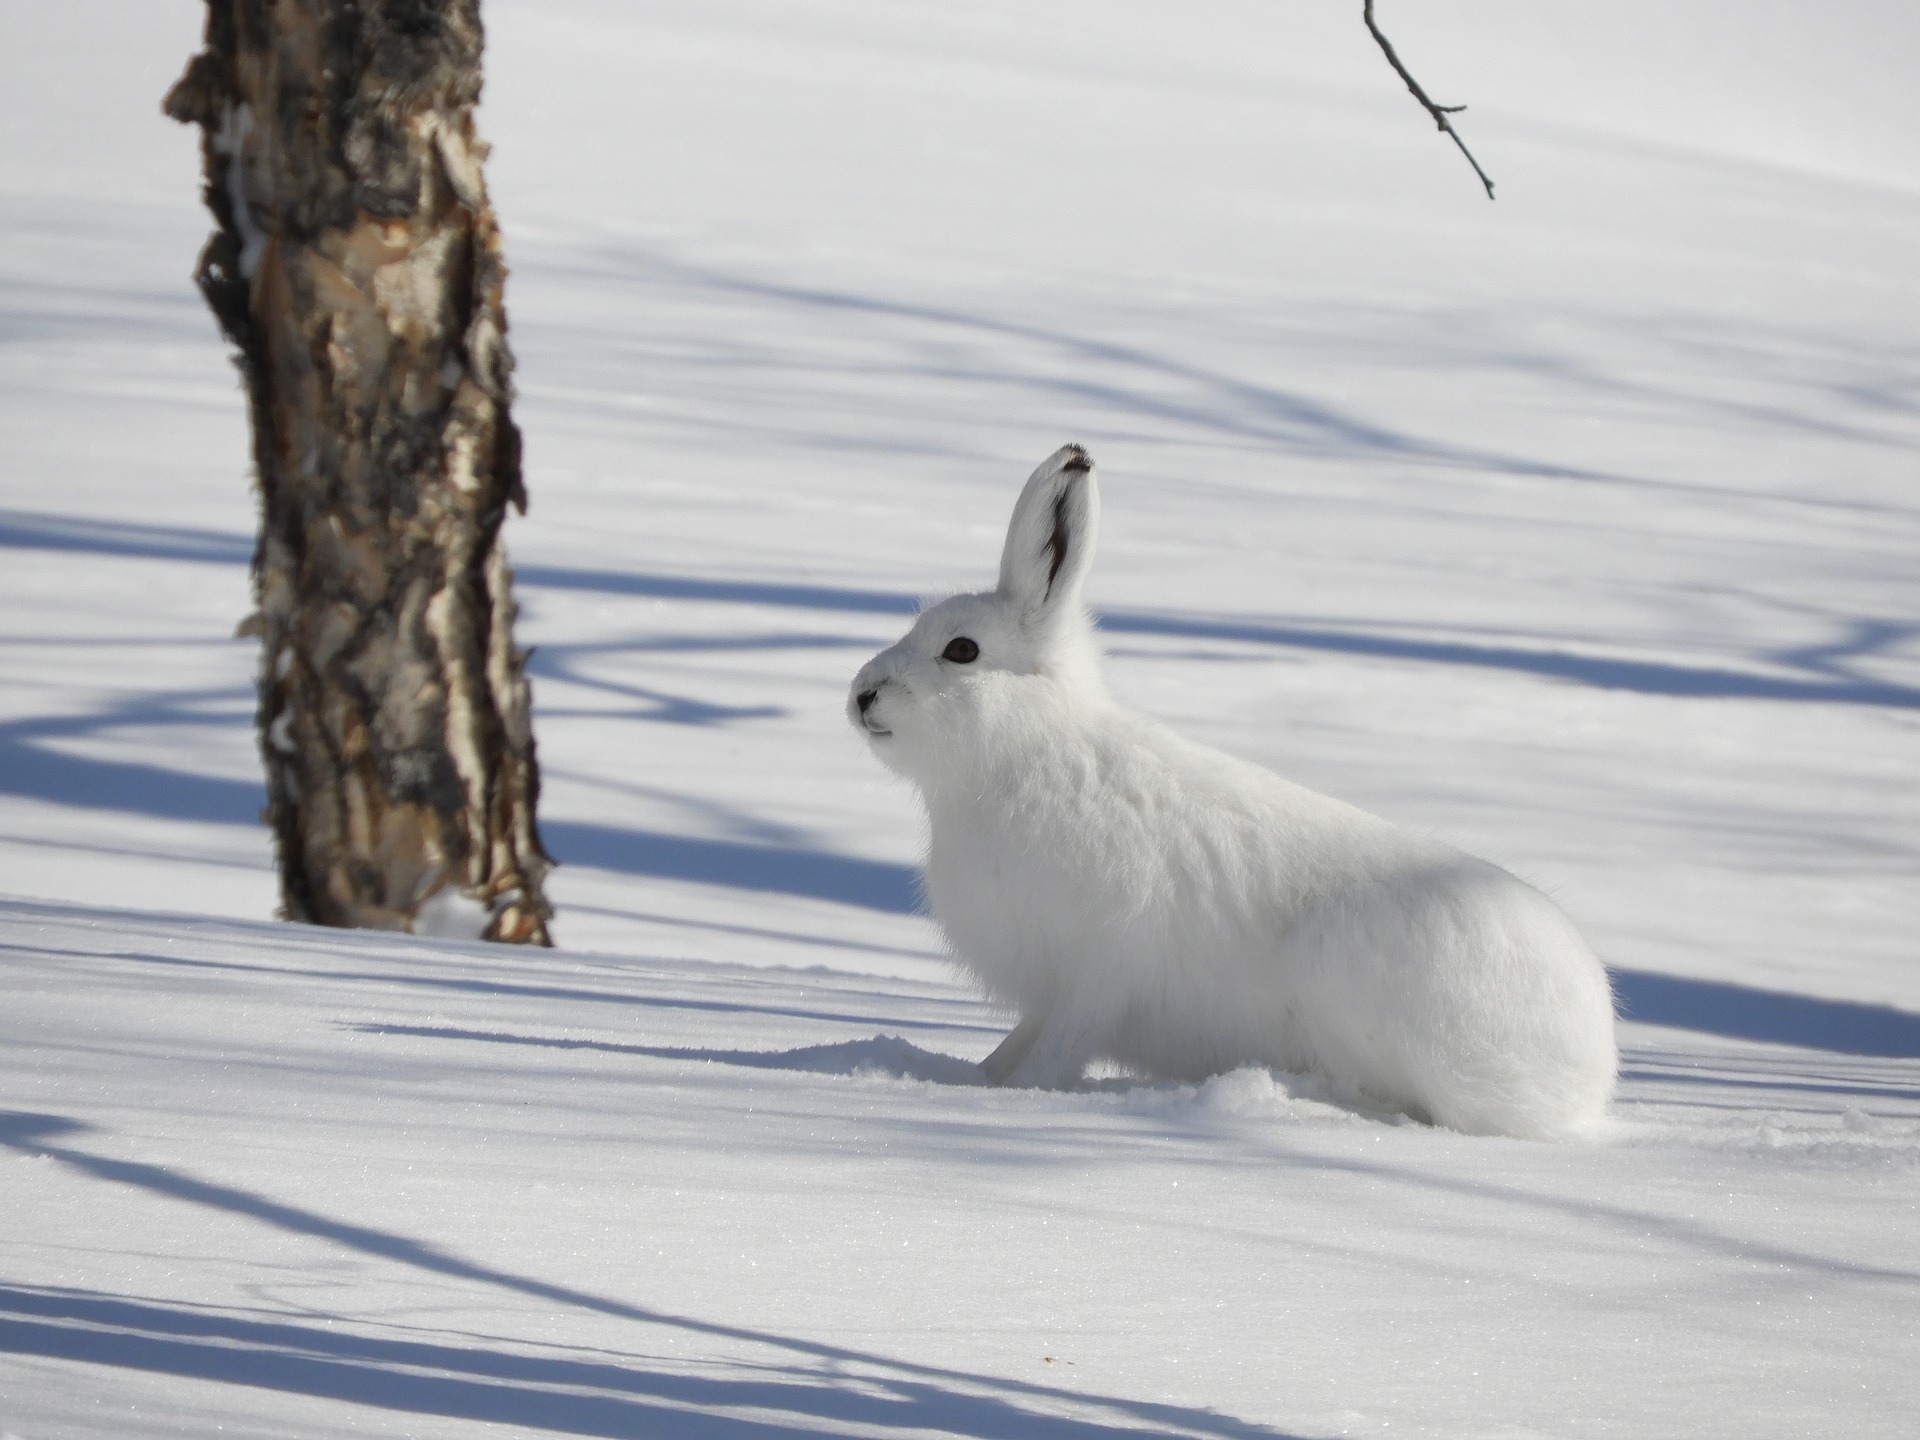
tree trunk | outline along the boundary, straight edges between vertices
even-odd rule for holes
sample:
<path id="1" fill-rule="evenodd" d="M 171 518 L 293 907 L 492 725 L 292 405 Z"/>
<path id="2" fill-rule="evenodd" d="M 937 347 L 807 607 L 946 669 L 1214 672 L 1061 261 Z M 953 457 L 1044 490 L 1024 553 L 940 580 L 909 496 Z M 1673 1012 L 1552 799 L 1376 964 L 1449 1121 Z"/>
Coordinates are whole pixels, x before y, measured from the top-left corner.
<path id="1" fill-rule="evenodd" d="M 549 944 L 544 855 L 534 817 L 538 786 L 524 658 L 512 642 L 511 577 L 499 533 L 507 502 L 525 510 L 502 297 L 506 272 L 472 118 L 481 87 L 480 0 L 209 0 L 206 45 L 165 100 L 168 115 L 202 127 L 206 202 L 217 220 L 196 279 L 237 354 L 249 396 L 262 525 L 253 570 L 257 612 L 244 627 L 263 637 L 258 718 L 286 918 L 330 925 L 426 931 Z"/>

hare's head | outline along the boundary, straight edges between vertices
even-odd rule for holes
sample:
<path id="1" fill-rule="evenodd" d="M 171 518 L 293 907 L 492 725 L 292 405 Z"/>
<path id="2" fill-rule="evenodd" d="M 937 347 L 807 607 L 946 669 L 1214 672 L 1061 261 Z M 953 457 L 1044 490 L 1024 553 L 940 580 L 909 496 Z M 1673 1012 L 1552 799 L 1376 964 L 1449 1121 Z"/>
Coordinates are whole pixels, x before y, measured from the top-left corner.
<path id="1" fill-rule="evenodd" d="M 969 761 L 1011 728 L 1044 723 L 1051 707 L 1098 701 L 1104 696 L 1092 626 L 1081 600 L 1081 588 L 1095 546 L 1099 510 L 1092 459 L 1082 447 L 1068 444 L 1035 469 L 1016 504 L 1008 531 L 997 589 L 950 598 L 924 610 L 904 637 L 864 665 L 851 686 L 847 714 L 888 768 L 921 782 Z"/>

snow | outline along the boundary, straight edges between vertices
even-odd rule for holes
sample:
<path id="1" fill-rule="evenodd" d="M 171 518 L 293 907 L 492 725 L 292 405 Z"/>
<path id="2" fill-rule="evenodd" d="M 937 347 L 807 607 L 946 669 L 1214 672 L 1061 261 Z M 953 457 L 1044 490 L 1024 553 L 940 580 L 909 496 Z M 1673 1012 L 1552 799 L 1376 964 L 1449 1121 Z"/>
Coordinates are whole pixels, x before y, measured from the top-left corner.
<path id="1" fill-rule="evenodd" d="M 0 1301 L 9 1423 L 22 1434 L 318 1433 L 469 1434 L 483 1418 L 516 1433 L 725 1435 L 1814 1434 L 1842 1412 L 1856 1434 L 1896 1434 L 1912 1399 L 1913 1198 L 1920 1151 L 1920 1068 L 1910 1019 L 1902 1057 L 1822 1052 L 1632 1025 L 1618 1134 L 1594 1146 L 1479 1140 L 1338 1111 L 1284 1078 L 1244 1070 L 1193 1089 L 1104 1082 L 1070 1095 L 979 1089 L 969 1065 L 997 1038 L 993 1017 L 939 979 L 500 949 L 20 901 L 1 910 L 8 938 L 7 1282 Z"/>
<path id="2" fill-rule="evenodd" d="M 198 33 L 196 3 L 0 4 L 0 533 L 0 1206 L 0 1431 L 29 1435 L 289 1434 L 1794 1436 L 1907 1434 L 1920 1392 L 1920 885 L 1920 348 L 1917 23 L 1906 6 L 1471 0 L 1380 9 L 1386 29 L 1500 186 L 1494 205 L 1373 52 L 1354 5 L 488 2 L 490 183 L 503 218 L 533 511 L 508 527 L 526 611 L 562 950 L 545 952 L 277 925 L 253 719 L 244 412 L 189 269 L 205 234 L 194 136 L 157 114 Z M 846 680 L 930 595 L 986 581 L 1021 477 L 1067 438 L 1100 459 L 1106 523 L 1091 584 L 1119 693 L 1184 731 L 1493 858 L 1552 890 L 1610 963 L 1629 1014 L 1615 1127 L 1590 1145 L 1477 1140 L 1328 1106 L 1302 1078 L 1241 1071 L 1197 1087 L 1140 1087 L 1109 1073 L 1071 1095 L 992 1091 L 971 1070 L 1005 1028 L 952 979 L 913 897 L 917 817 L 841 718 Z"/>

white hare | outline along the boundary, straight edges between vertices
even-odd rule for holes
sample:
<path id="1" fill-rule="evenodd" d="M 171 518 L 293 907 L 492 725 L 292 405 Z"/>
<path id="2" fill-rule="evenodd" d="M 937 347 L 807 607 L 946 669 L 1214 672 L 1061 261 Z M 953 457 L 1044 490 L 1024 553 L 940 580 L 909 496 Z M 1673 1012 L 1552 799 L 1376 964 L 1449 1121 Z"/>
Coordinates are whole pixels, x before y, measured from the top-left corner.
<path id="1" fill-rule="evenodd" d="M 1582 1130 L 1602 1117 L 1617 1074 L 1613 1002 L 1604 970 L 1567 917 L 1542 894 L 1501 869 L 1185 738 L 1110 699 L 1080 588 L 1094 553 L 1099 507 L 1090 456 L 1069 444 L 1034 471 L 1013 512 L 996 590 L 950 598 L 924 611 L 905 637 L 866 663 L 852 685 L 847 712 L 880 759 L 919 788 L 930 824 L 926 894 L 956 958 L 1020 1022 L 984 1064 L 995 1083 L 1062 1088 L 1102 1056 L 1149 1076 L 1193 1080 L 1249 1063 L 1317 1075 L 1335 1097 L 1471 1132 L 1547 1138 Z"/>

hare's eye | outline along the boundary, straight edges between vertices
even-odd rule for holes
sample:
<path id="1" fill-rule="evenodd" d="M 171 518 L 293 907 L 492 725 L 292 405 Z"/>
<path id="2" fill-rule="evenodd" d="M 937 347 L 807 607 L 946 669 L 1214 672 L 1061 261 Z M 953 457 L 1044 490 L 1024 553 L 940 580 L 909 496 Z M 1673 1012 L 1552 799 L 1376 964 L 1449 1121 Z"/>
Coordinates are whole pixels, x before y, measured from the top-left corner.
<path id="1" fill-rule="evenodd" d="M 975 641 L 965 636 L 960 636 L 951 640 L 942 652 L 942 658 L 948 661 L 960 664 L 972 663 L 979 656 L 979 647 Z"/>

